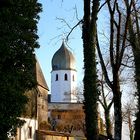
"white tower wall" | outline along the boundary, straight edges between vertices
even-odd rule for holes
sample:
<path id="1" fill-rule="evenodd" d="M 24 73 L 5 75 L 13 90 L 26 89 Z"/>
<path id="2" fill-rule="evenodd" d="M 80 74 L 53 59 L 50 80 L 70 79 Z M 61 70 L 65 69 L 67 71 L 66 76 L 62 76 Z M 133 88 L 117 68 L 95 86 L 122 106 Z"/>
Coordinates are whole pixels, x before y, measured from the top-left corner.
<path id="1" fill-rule="evenodd" d="M 52 71 L 51 76 L 51 102 L 77 102 L 76 91 L 77 79 L 77 75 L 75 70 L 54 70 L 56 71 Z"/>

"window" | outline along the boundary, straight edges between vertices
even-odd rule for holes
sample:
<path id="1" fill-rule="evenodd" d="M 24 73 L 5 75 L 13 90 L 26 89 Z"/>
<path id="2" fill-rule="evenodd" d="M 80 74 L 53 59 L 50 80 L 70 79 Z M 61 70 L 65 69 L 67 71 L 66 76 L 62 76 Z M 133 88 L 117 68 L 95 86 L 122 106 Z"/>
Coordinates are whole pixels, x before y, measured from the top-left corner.
<path id="1" fill-rule="evenodd" d="M 58 115 L 58 119 L 61 119 L 61 115 Z"/>
<path id="2" fill-rule="evenodd" d="M 42 109 L 44 109 L 44 105 L 42 105 Z"/>
<path id="3" fill-rule="evenodd" d="M 56 74 L 56 81 L 58 81 L 58 74 Z"/>
<path id="4" fill-rule="evenodd" d="M 67 81 L 68 79 L 67 74 L 64 75 L 64 80 Z"/>
<path id="5" fill-rule="evenodd" d="M 73 78 L 72 76 L 73 81 L 75 81 L 75 78 L 73 74 Z"/>
<path id="6" fill-rule="evenodd" d="M 32 127 L 28 127 L 28 138 L 32 138 Z"/>

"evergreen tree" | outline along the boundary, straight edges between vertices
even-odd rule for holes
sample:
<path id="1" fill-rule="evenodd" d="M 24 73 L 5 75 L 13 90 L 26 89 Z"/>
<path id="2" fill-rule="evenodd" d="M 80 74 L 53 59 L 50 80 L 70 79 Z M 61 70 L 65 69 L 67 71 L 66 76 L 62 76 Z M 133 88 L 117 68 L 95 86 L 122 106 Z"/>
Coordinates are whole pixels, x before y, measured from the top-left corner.
<path id="1" fill-rule="evenodd" d="M 7 139 L 7 132 L 11 132 L 11 134 L 15 134 L 16 128 L 20 126 L 22 122 L 19 118 L 24 109 L 24 107 L 28 100 L 24 93 L 36 85 L 35 68 L 35 63 L 34 49 L 40 47 L 37 41 L 38 37 L 37 32 L 37 23 L 39 18 L 38 14 L 41 10 L 41 4 L 38 3 L 37 0 L 7 0 L 5 4 L 4 4 L 0 8 L 0 46 L 0 93 L 0 139 L 4 140 Z"/>

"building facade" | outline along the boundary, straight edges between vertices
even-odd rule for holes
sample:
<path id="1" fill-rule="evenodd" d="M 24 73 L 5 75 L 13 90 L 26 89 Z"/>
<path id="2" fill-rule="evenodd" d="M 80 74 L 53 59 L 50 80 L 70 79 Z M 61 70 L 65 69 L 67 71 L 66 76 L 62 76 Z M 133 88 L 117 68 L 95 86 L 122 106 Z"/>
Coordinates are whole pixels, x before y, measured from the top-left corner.
<path id="1" fill-rule="evenodd" d="M 59 132 L 68 133 L 74 135 L 84 136 L 84 118 L 85 116 L 83 110 L 83 105 L 82 103 L 78 103 L 77 92 L 76 93 L 77 85 L 77 79 L 76 62 L 75 58 L 71 51 L 69 50 L 64 41 L 63 41 L 61 46 L 60 47 L 53 56 L 52 58 L 52 62 L 51 81 L 51 101 L 48 105 L 48 120 L 50 124 L 50 130 Z"/>
<path id="2" fill-rule="evenodd" d="M 41 130 L 43 129 L 42 124 L 47 124 L 48 118 L 48 102 L 47 104 L 48 92 L 49 90 L 40 66 L 38 61 L 36 61 L 36 71 L 37 87 L 36 87 L 29 91 L 25 93 L 27 95 L 28 99 L 29 100 L 27 105 L 26 106 L 25 112 L 23 113 L 20 119 L 24 120 L 25 122 L 23 126 L 17 129 L 17 133 L 16 137 L 10 138 L 13 140 L 36 140 L 36 132 L 37 130 Z"/>

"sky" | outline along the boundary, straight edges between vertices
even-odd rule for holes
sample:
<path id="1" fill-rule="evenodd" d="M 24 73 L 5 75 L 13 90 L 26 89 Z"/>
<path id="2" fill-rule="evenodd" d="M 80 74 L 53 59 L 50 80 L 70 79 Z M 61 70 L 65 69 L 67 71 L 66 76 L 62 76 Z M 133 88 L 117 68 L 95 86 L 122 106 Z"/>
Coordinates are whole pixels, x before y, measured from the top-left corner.
<path id="1" fill-rule="evenodd" d="M 83 13 L 83 1 L 81 0 L 63 0 L 39 0 L 39 1 L 42 5 L 43 9 L 41 13 L 38 15 L 40 15 L 40 19 L 38 25 L 38 34 L 39 38 L 38 40 L 40 47 L 39 49 L 36 49 L 36 55 L 40 65 L 46 81 L 48 85 L 49 89 L 51 89 L 51 61 L 54 54 L 60 47 L 62 43 L 63 40 L 71 29 L 68 26 L 72 27 L 77 24 L 80 19 L 82 19 Z M 72 33 L 69 38 L 69 40 L 67 43 L 68 49 L 74 54 L 76 61 L 77 74 L 78 80 L 77 78 L 77 83 L 81 83 L 83 78 L 83 49 L 81 35 L 81 28 L 77 27 Z M 67 22 L 61 22 L 63 21 L 59 19 L 63 19 Z"/>

